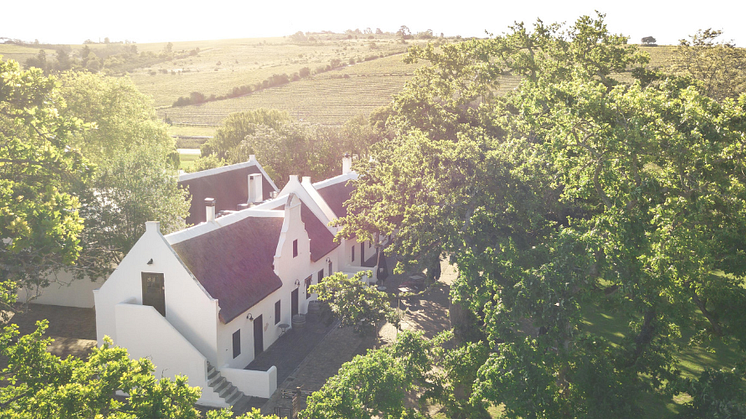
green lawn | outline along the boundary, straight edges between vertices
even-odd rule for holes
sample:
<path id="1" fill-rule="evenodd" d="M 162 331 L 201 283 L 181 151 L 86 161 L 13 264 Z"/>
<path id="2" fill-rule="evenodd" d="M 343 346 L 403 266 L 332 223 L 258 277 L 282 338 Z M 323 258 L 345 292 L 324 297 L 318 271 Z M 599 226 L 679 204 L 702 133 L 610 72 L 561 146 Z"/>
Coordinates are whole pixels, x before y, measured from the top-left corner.
<path id="1" fill-rule="evenodd" d="M 180 169 L 185 171 L 189 168 L 190 168 L 194 165 L 194 161 L 200 156 L 197 154 L 185 154 L 181 153 L 180 156 Z"/>
<path id="2" fill-rule="evenodd" d="M 679 367 L 685 377 L 692 378 L 698 377 L 701 372 L 707 367 L 718 369 L 731 366 L 738 357 L 736 348 L 726 345 L 720 341 L 713 342 L 713 351 L 696 344 L 688 344 L 690 337 L 694 334 L 693 330 L 681 330 L 682 336 L 680 342 L 683 346 L 679 359 Z M 626 337 L 625 333 L 628 329 L 629 320 L 612 309 L 608 310 L 598 310 L 594 312 L 588 312 L 585 316 L 583 329 L 590 333 L 596 334 L 607 339 L 613 344 L 618 344 Z M 641 401 L 644 411 L 648 412 L 647 418 L 673 418 L 679 411 L 681 406 L 691 399 L 685 393 L 674 397 L 673 402 L 663 397 L 655 397 L 651 396 Z M 692 306 L 690 316 L 702 317 L 700 313 Z"/>

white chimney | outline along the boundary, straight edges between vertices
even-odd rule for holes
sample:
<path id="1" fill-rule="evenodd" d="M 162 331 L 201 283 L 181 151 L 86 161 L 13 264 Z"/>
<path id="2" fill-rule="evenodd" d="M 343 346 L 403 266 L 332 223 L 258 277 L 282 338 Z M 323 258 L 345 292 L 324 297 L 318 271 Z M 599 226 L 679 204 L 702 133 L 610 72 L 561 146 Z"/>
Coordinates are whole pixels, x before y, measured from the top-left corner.
<path id="1" fill-rule="evenodd" d="M 295 183 L 299 182 L 298 179 L 298 175 L 289 175 L 289 182 L 287 183 Z"/>
<path id="2" fill-rule="evenodd" d="M 309 176 L 303 176 L 302 179 L 302 184 L 307 185 L 305 184 L 310 185 L 311 183 L 311 177 Z"/>
<path id="3" fill-rule="evenodd" d="M 343 166 L 342 170 L 342 174 L 347 174 L 351 172 L 352 161 L 352 157 L 348 154 L 346 153 L 343 158 L 342 162 Z"/>
<path id="4" fill-rule="evenodd" d="M 206 212 L 206 220 L 207 222 L 211 222 L 215 220 L 215 198 L 211 198 L 207 197 L 209 198 L 205 198 Z"/>
<path id="5" fill-rule="evenodd" d="M 160 232 L 160 222 L 158 221 L 148 221 L 145 223 L 146 227 L 146 232 Z"/>
<path id="6" fill-rule="evenodd" d="M 254 174 L 248 174 L 248 204 L 254 203 L 263 202 L 263 190 L 262 173 L 256 173 Z"/>

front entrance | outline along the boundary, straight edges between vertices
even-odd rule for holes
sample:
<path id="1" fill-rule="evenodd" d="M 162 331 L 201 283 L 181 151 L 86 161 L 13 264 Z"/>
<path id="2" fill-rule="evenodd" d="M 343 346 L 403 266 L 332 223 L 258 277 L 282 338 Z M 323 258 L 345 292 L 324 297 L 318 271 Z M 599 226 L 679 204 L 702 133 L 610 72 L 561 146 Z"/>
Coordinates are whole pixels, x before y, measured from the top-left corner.
<path id="1" fill-rule="evenodd" d="M 291 292 L 291 318 L 299 313 L 299 291 L 297 288 Z"/>
<path id="2" fill-rule="evenodd" d="M 262 315 L 260 315 L 254 319 L 253 323 L 254 345 L 254 358 L 256 358 L 259 354 L 263 352 L 264 348 L 263 341 L 263 322 Z"/>

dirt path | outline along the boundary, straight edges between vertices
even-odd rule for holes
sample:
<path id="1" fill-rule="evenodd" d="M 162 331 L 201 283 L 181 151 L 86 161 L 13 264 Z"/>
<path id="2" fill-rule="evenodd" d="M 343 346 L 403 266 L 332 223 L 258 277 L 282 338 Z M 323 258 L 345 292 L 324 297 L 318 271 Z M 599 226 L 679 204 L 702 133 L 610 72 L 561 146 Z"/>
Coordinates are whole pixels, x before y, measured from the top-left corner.
<path id="1" fill-rule="evenodd" d="M 90 309 L 45 305 L 30 304 L 26 312 L 11 314 L 9 322 L 18 325 L 21 334 L 28 334 L 36 330 L 36 322 L 46 319 L 50 322 L 45 335 L 52 338 L 53 342 L 48 349 L 50 353 L 65 358 L 69 355 L 85 358 L 96 344 L 95 309 Z"/>

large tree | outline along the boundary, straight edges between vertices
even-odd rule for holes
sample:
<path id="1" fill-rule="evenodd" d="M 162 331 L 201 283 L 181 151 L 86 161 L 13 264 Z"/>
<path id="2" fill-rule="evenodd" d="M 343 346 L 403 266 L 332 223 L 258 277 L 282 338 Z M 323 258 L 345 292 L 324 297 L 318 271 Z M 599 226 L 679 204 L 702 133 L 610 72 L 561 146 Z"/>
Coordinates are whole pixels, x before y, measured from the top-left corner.
<path id="1" fill-rule="evenodd" d="M 396 98 L 387 123 L 398 136 L 374 148 L 371 161 L 360 163 L 349 215 L 340 221 L 345 235 L 396 234 L 392 248 L 412 264 L 447 252 L 461 272 L 452 292 L 457 342 L 477 342 L 490 352 L 483 363 L 474 363 L 475 387 L 461 389 L 461 405 L 472 410 L 483 403 L 503 404 L 509 417 L 629 417 L 640 413 L 638 400 L 673 396 L 686 386 L 678 366 L 682 330 L 693 331 L 696 341 L 706 347 L 719 340 L 743 344 L 744 331 L 736 318 L 746 313 L 744 279 L 746 227 L 744 147 L 746 97 L 719 103 L 701 93 L 691 80 L 634 70 L 645 81 L 626 83 L 618 75 L 648 62 L 624 37 L 608 33 L 602 17 L 582 17 L 568 29 L 538 22 L 532 32 L 519 23 L 506 35 L 434 49 L 414 50 L 411 58 L 430 61 Z M 621 332 L 626 338 L 614 344 L 583 327 L 586 315 L 610 309 L 630 322 Z M 523 76 L 519 87 L 502 98 L 493 96 L 495 75 L 506 72 Z M 721 372 L 726 379 L 743 380 L 739 372 Z M 729 402 L 738 405 L 745 397 L 741 390 Z M 712 394 L 693 395 L 695 406 Z M 714 375 L 701 376 L 702 389 Z"/>
<path id="2" fill-rule="evenodd" d="M 65 98 L 66 106 L 60 110 L 65 115 L 78 118 L 90 124 L 91 128 L 78 133 L 71 142 L 84 156 L 98 165 L 90 181 L 79 184 L 76 192 L 82 204 L 81 213 L 85 220 L 85 228 L 81 235 L 83 251 L 75 271 L 93 278 L 106 277 L 144 232 L 144 223 L 149 220 L 160 220 L 164 234 L 186 227 L 184 220 L 188 211 L 188 195 L 177 186 L 178 177 L 176 166 L 178 159 L 174 141 L 168 134 L 165 124 L 158 120 L 149 97 L 139 92 L 130 80 L 82 72 L 61 74 L 61 95 Z"/>
<path id="3" fill-rule="evenodd" d="M 35 282 L 55 266 L 73 264 L 81 249 L 78 237 L 83 227 L 83 221 L 78 213 L 79 201 L 70 191 L 76 180 L 88 178 L 91 168 L 79 152 L 71 147 L 72 138 L 83 129 L 83 123 L 76 118 L 62 116 L 59 111 L 64 105 L 55 79 L 46 77 L 37 69 L 22 71 L 15 61 L 0 61 L 0 281 L 13 280 L 22 284 Z"/>
<path id="4" fill-rule="evenodd" d="M 676 49 L 672 61 L 674 71 L 690 76 L 700 82 L 704 94 L 719 101 L 729 98 L 735 99 L 746 90 L 746 50 L 739 48 L 731 41 L 718 40 L 722 34 L 720 30 L 707 29 L 700 30 L 688 40 L 682 39 Z"/>
<path id="5" fill-rule="evenodd" d="M 215 137 L 201 147 L 202 156 L 195 164 L 201 168 L 206 168 L 246 161 L 252 155 L 256 156 L 270 176 L 279 185 L 286 183 L 289 175 L 297 175 L 310 176 L 315 179 L 323 179 L 339 174 L 341 170 L 341 158 L 346 153 L 355 154 L 363 158 L 370 146 L 382 139 L 382 134 L 376 131 L 364 117 L 353 118 L 341 127 L 330 127 L 291 120 L 287 113 L 275 110 L 257 109 L 256 110 L 231 114 L 218 130 Z"/>

